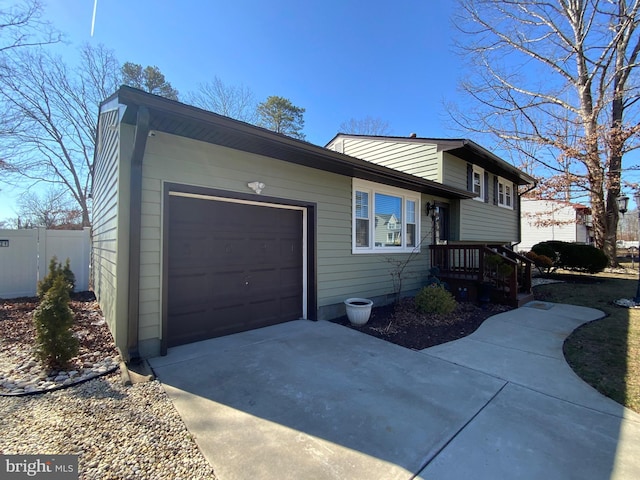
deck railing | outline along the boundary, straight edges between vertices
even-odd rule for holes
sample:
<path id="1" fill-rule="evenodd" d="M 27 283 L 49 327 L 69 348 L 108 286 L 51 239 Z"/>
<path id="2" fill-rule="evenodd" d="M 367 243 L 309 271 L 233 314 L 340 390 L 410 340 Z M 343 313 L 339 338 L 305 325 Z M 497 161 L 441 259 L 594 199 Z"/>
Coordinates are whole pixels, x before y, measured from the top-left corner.
<path id="1" fill-rule="evenodd" d="M 440 278 L 465 282 L 469 282 L 490 284 L 494 289 L 504 294 L 510 302 L 517 304 L 518 293 L 531 293 L 531 285 L 532 262 L 527 258 L 508 248 L 501 245 L 473 244 L 455 244 L 451 245 L 431 245 L 431 266 L 440 268 Z"/>

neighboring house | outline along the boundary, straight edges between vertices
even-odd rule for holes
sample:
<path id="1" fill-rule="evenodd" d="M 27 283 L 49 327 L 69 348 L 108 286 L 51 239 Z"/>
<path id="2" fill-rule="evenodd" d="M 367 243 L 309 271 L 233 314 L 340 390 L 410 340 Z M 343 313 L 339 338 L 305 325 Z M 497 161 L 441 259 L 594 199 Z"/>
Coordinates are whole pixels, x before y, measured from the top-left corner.
<path id="1" fill-rule="evenodd" d="M 516 209 L 477 199 L 464 182 L 438 182 L 428 177 L 380 165 L 124 86 L 100 106 L 93 189 L 93 287 L 117 346 L 126 360 L 165 353 L 168 347 L 301 318 L 313 320 L 330 319 L 344 314 L 344 299 L 364 296 L 385 303 L 394 298 L 393 272 L 399 261 L 410 260 L 402 286 L 406 292 L 419 289 L 425 282 L 433 257 L 428 245 L 436 230 L 432 217 L 434 201 L 443 212 L 450 207 L 451 239 L 509 243 L 517 239 Z M 477 159 L 486 171 L 502 172 L 512 187 L 511 202 L 517 204 L 514 184 L 526 184 L 526 179 L 510 169 L 483 150 L 461 145 L 457 150 L 456 172 Z M 482 174 L 482 189 L 493 189 Z M 499 212 L 500 220 L 491 220 Z"/>
<path id="2" fill-rule="evenodd" d="M 376 214 L 374 232 L 375 230 L 375 245 L 376 247 L 401 245 L 402 237 L 402 222 L 400 222 L 395 213 L 388 214 L 380 213 L 381 214 Z"/>
<path id="3" fill-rule="evenodd" d="M 520 251 L 525 252 L 531 250 L 532 246 L 540 242 L 554 240 L 586 244 L 593 244 L 593 235 L 590 208 L 583 205 L 568 202 L 552 200 L 522 199 L 521 204 L 522 213 L 521 220 L 522 241 L 516 248 Z"/>

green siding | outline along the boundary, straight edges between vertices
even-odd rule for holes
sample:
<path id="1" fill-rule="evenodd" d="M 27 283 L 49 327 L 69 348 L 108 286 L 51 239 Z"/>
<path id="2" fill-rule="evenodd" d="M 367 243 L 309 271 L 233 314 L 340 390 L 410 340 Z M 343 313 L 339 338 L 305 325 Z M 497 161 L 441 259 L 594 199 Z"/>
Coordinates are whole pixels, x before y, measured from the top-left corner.
<path id="1" fill-rule="evenodd" d="M 443 183 L 446 185 L 464 190 L 467 190 L 467 162 L 446 152 L 443 152 Z"/>
<path id="2" fill-rule="evenodd" d="M 516 210 L 508 209 L 476 200 L 469 199 L 460 202 L 460 228 L 459 241 L 466 242 L 499 243 L 504 244 L 516 242 L 518 239 L 518 216 Z M 493 186 L 490 185 L 489 197 L 491 202 L 493 192 Z"/>
<path id="3" fill-rule="evenodd" d="M 438 152 L 436 144 L 420 143 L 395 139 L 365 139 L 342 137 L 335 142 L 341 142 L 344 153 L 382 165 L 458 188 L 463 190 L 467 190 L 467 162 L 446 152 Z M 452 241 L 469 242 L 510 243 L 518 241 L 518 215 L 516 210 L 510 210 L 493 205 L 493 175 L 490 171 L 488 189 L 490 202 L 486 203 L 475 200 L 451 201 L 451 216 L 450 233 Z"/>
<path id="4" fill-rule="evenodd" d="M 488 190 L 489 203 L 473 199 L 459 201 L 456 209 L 457 215 L 451 217 L 458 219 L 457 225 L 452 225 L 452 239 L 463 242 L 504 243 L 512 243 L 518 241 L 518 215 L 517 210 L 500 207 L 493 204 L 494 188 L 493 173 L 489 172 L 489 183 L 485 186 Z M 466 190 L 467 186 L 467 162 L 444 151 L 443 155 L 444 163 L 444 178 L 447 185 Z"/>
<path id="5" fill-rule="evenodd" d="M 129 173 L 128 162 L 131 152 L 129 147 L 132 143 L 133 133 L 131 128 L 113 129 L 108 126 L 117 124 L 119 110 L 111 110 L 100 115 L 100 141 L 96 153 L 93 183 L 92 242 L 92 282 L 94 291 L 113 336 L 117 347 L 125 358 L 127 353 L 128 274 L 119 273 L 128 271 L 128 235 Z"/>
<path id="6" fill-rule="evenodd" d="M 261 195 L 255 195 L 258 201 L 265 196 L 315 203 L 317 207 L 317 290 L 319 307 L 340 304 L 348 297 L 359 296 L 373 297 L 393 294 L 390 259 L 407 258 L 408 254 L 351 254 L 351 178 L 261 156 L 158 132 L 155 136 L 148 139 L 143 166 L 142 241 L 140 283 L 141 292 L 140 341 L 161 338 L 161 267 L 157 267 L 161 249 L 162 181 L 236 192 L 251 193 L 246 183 L 258 180 L 267 185 Z M 417 288 L 426 276 L 428 265 L 428 249 L 426 246 L 407 269 L 404 291 Z M 423 236 L 431 225 L 423 220 Z"/>

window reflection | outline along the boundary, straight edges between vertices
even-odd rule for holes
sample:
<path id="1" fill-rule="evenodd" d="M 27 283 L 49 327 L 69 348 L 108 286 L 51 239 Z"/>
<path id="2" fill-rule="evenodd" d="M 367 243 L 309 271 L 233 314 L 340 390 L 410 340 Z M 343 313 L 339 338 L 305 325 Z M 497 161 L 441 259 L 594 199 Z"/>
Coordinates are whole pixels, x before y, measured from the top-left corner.
<path id="1" fill-rule="evenodd" d="M 394 247 L 402 247 L 402 198 L 385 194 L 375 193 L 375 242 L 376 246 Z"/>

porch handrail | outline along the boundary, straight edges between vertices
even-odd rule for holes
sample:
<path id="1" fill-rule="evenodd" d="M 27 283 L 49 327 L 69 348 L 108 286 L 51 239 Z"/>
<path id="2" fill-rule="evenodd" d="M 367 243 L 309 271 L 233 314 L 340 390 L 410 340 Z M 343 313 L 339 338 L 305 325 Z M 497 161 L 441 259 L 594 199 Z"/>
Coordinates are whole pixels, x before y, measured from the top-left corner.
<path id="1" fill-rule="evenodd" d="M 431 253 L 431 266 L 439 268 L 441 277 L 445 278 L 477 282 L 482 282 L 490 278 L 492 282 L 509 296 L 511 300 L 516 301 L 519 290 L 527 293 L 531 293 L 531 282 L 532 262 L 522 255 L 502 245 L 476 244 L 449 244 L 445 245 L 430 245 Z M 487 256 L 496 254 L 502 256 L 502 263 L 512 266 L 512 272 L 506 276 L 498 275 L 497 267 L 493 272 L 487 270 L 485 260 Z"/>

